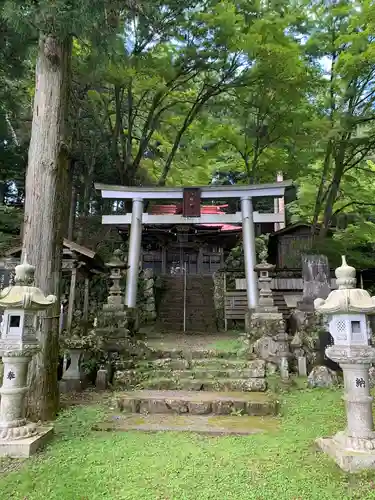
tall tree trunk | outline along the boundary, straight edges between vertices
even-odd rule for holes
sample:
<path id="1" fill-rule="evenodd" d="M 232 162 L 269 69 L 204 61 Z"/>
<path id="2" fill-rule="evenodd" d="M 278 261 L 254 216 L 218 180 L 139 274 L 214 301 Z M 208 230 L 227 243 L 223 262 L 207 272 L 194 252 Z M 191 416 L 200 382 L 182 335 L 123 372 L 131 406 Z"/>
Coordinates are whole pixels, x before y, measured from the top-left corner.
<path id="1" fill-rule="evenodd" d="M 339 192 L 340 185 L 342 178 L 344 174 L 345 164 L 345 156 L 347 140 L 349 140 L 349 135 L 347 138 L 343 137 L 337 151 L 335 155 L 335 170 L 333 176 L 332 182 L 330 187 L 326 198 L 324 211 L 323 218 L 323 222 L 321 228 L 319 232 L 319 239 L 323 240 L 327 235 L 331 222 L 333 211 L 333 206 L 337 199 Z"/>
<path id="2" fill-rule="evenodd" d="M 68 95 L 70 79 L 71 38 L 60 40 L 55 36 L 42 34 L 40 38 L 38 56 L 36 67 L 36 85 L 31 137 L 26 178 L 26 192 L 24 226 L 23 253 L 36 268 L 35 277 L 36 284 L 47 294 L 60 295 L 61 262 L 63 237 L 67 226 L 69 199 L 68 186 L 69 166 L 66 142 L 66 126 Z M 39 335 L 41 350 L 31 365 L 29 375 L 30 386 L 28 412 L 32 419 L 49 420 L 54 418 L 58 410 L 59 400 L 57 374 L 59 343 L 58 333 L 60 304 L 58 299 L 55 308 L 42 315 Z"/>
<path id="3" fill-rule="evenodd" d="M 317 228 L 320 213 L 324 200 L 325 192 L 324 194 L 324 189 L 331 162 L 332 148 L 332 140 L 329 140 L 326 150 L 321 177 L 316 197 L 314 210 L 313 221 L 311 230 L 312 232 L 312 236 L 315 237 L 316 233 L 316 226 Z"/>

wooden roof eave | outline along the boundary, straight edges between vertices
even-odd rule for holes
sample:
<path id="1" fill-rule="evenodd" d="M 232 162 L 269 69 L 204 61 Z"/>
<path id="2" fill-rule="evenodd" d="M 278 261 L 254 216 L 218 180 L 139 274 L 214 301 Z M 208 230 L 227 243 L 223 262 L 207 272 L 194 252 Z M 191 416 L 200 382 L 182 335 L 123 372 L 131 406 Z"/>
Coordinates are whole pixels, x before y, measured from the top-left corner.
<path id="1" fill-rule="evenodd" d="M 95 274 L 107 271 L 106 270 L 105 265 L 101 257 L 95 252 L 83 246 L 69 240 L 65 239 L 63 241 L 63 252 L 68 258 L 70 253 L 71 258 L 85 264 L 87 270 L 95 273 Z M 22 246 L 18 246 L 11 249 L 5 253 L 5 257 L 12 258 L 20 258 L 22 251 Z M 68 250 L 68 255 L 66 255 L 66 250 Z"/>

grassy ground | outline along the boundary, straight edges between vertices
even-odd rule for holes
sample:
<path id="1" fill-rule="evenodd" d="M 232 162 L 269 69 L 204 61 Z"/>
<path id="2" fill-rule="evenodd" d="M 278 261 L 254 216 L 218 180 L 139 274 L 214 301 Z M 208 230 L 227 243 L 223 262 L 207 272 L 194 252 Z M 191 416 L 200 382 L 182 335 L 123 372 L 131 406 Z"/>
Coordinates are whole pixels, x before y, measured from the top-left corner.
<path id="1" fill-rule="evenodd" d="M 292 392 L 285 395 L 282 423 L 279 429 L 269 430 L 262 434 L 245 437 L 206 437 L 190 434 L 96 433 L 91 430 L 92 424 L 103 419 L 104 410 L 94 406 L 77 408 L 64 412 L 56 423 L 56 438 L 45 453 L 26 462 L 16 471 L 0 474 L 0 500 L 16 499 L 39 500 L 118 500 L 204 500 L 213 499 L 232 500 L 294 500 L 375 499 L 375 472 L 351 476 L 340 471 L 330 459 L 315 449 L 314 440 L 317 436 L 330 435 L 345 425 L 340 390 L 307 390 Z M 6 466 L 8 461 L 2 461 L 0 465 Z"/>
<path id="2" fill-rule="evenodd" d="M 229 331 L 225 333 L 225 337 L 222 339 L 217 339 L 213 342 L 208 341 L 207 348 L 208 349 L 227 352 L 237 352 L 243 349 L 244 345 L 242 341 L 239 337 L 239 331 Z"/>

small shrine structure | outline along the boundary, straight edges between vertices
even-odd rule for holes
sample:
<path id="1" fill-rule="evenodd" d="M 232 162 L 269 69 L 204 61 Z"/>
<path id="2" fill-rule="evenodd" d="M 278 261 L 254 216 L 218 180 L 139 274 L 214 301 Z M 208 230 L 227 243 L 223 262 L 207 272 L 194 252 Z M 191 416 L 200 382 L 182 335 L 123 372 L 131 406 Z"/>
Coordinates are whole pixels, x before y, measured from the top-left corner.
<path id="1" fill-rule="evenodd" d="M 100 256 L 95 252 L 70 240 L 63 239 L 63 249 L 62 270 L 63 276 L 69 276 L 70 280 L 68 307 L 66 319 L 62 313 L 61 324 L 61 330 L 64 329 L 68 332 L 71 330 L 76 296 L 76 289 L 77 279 L 81 276 L 84 280 L 84 294 L 82 308 L 84 321 L 88 319 L 89 305 L 89 295 L 90 279 L 93 275 L 107 272 L 104 263 Z M 20 261 L 22 251 L 22 247 L 16 247 L 7 252 L 5 256 L 0 263 L 0 268 L 3 272 L 12 273 Z"/>

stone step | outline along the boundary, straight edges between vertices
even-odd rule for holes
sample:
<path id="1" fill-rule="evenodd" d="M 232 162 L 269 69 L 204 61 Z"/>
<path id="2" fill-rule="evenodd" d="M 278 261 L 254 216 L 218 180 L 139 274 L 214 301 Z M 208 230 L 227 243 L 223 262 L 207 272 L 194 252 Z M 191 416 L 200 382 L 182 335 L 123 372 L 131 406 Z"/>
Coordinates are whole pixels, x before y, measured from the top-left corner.
<path id="1" fill-rule="evenodd" d="M 214 314 L 214 309 L 211 305 L 199 304 L 186 304 L 186 312 L 191 314 L 196 312 L 198 314 L 205 313 Z M 183 304 L 172 305 L 167 307 L 160 308 L 160 315 L 170 315 L 179 313 L 180 315 L 183 311 Z"/>
<path id="2" fill-rule="evenodd" d="M 163 358 L 161 359 L 139 361 L 129 360 L 119 361 L 116 366 L 118 370 L 140 369 L 145 371 L 150 370 L 170 370 L 168 371 L 181 370 L 217 370 L 225 369 L 232 370 L 240 370 L 244 369 L 255 370 L 265 370 L 265 361 L 257 359 L 250 360 L 215 358 L 189 359 L 175 358 Z"/>
<path id="3" fill-rule="evenodd" d="M 251 370 L 254 366 L 254 362 L 261 365 L 259 366 L 265 366 L 265 362 L 263 360 L 253 359 L 240 359 L 236 358 L 232 359 L 228 358 L 203 358 L 201 359 L 194 359 L 190 360 L 189 364 L 189 368 L 196 369 L 204 368 L 208 370 L 213 369 L 227 368 L 228 369 L 237 369 L 235 370 L 250 368 Z"/>
<path id="4" fill-rule="evenodd" d="M 148 378 L 171 378 L 186 379 L 190 378 L 203 380 L 208 379 L 215 379 L 224 378 L 235 379 L 258 378 L 265 378 L 265 368 L 261 369 L 256 368 L 254 369 L 233 369 L 225 370 L 227 369 L 199 370 L 170 370 L 166 369 L 156 370 L 125 370 L 124 373 L 126 377 L 132 378 L 135 380 L 144 380 Z"/>
<path id="5" fill-rule="evenodd" d="M 205 415 L 209 414 L 222 415 L 230 415 L 234 413 L 255 416 L 277 415 L 279 411 L 279 401 L 271 397 L 267 394 L 254 392 L 250 393 L 234 392 L 227 392 L 223 393 L 217 392 L 171 391 L 140 390 L 138 391 L 130 391 L 117 394 L 115 404 L 121 411 L 131 413 L 164 414 L 180 414 Z"/>
<path id="6" fill-rule="evenodd" d="M 262 392 L 267 390 L 267 384 L 265 378 L 231 379 L 224 378 L 216 379 L 199 379 L 189 378 L 181 379 L 170 377 L 150 378 L 139 383 L 137 387 L 144 389 L 167 390 L 174 390 L 203 391 L 233 391 L 256 392 Z M 121 388 L 121 377 L 116 371 L 114 385 Z M 127 379 L 125 379 L 125 387 L 127 384 Z"/>
<path id="7" fill-rule="evenodd" d="M 99 424 L 94 424 L 93 431 L 128 431 L 163 432 L 169 431 L 178 432 L 192 432 L 201 434 L 218 436 L 223 435 L 235 435 L 239 436 L 271 431 L 278 428 L 279 420 L 274 417 L 250 416 L 244 415 L 240 416 L 200 415 L 187 414 L 183 415 L 163 414 L 147 414 L 143 415 L 127 414 L 113 414 L 105 421 Z"/>
<path id="8" fill-rule="evenodd" d="M 238 352 L 234 351 L 222 351 L 214 349 L 196 349 L 192 350 L 161 348 L 154 347 L 151 352 L 153 360 L 160 359 L 170 358 L 175 359 L 184 359 L 188 360 L 208 358 L 214 359 L 238 359 Z"/>
<path id="9" fill-rule="evenodd" d="M 186 311 L 192 314 L 194 308 L 194 313 L 201 314 L 205 313 L 214 314 L 214 308 L 209 305 L 200 304 L 187 304 Z M 176 306 L 172 306 L 164 307 L 161 309 L 159 314 L 160 316 L 169 317 L 172 315 L 182 314 L 183 310 L 183 305 L 176 304 Z M 181 316 L 178 317 L 182 319 Z"/>

